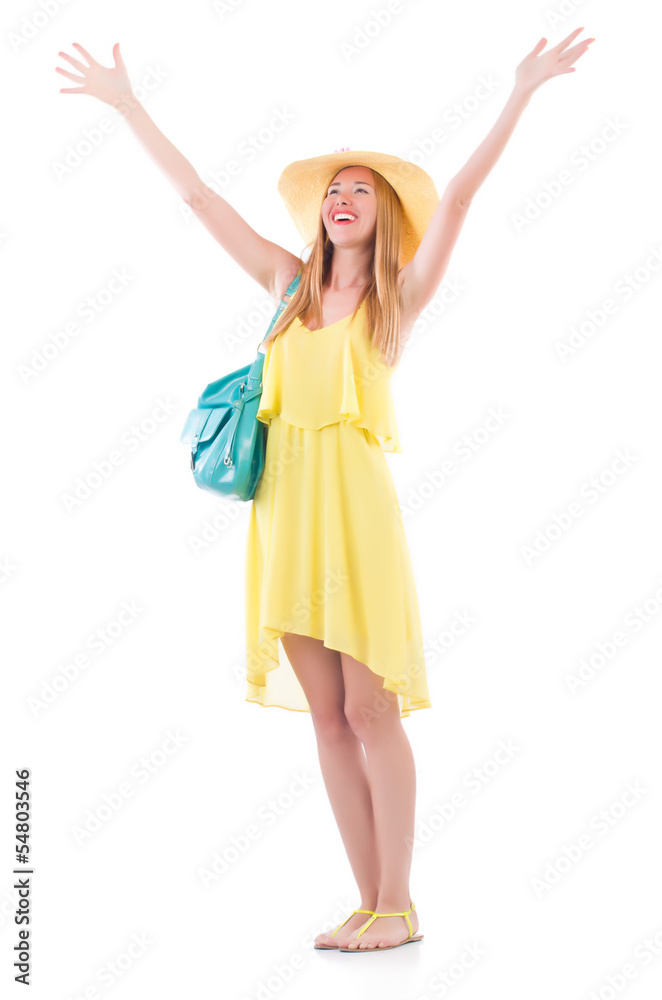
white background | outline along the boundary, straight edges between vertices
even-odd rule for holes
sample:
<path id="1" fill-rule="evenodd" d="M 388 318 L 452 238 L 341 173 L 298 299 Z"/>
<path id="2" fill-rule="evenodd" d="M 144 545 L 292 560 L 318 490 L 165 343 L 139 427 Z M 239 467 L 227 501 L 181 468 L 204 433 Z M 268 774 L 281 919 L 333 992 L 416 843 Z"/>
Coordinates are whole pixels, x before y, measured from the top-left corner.
<path id="1" fill-rule="evenodd" d="M 0 864 L 0 977 L 13 980 L 13 780 L 15 768 L 31 768 L 33 997 L 68 997 L 393 998 L 505 996 L 530 1000 L 658 996 L 662 980 L 659 675 L 662 597 L 659 306 L 661 262 L 658 41 L 645 4 L 408 1 L 353 54 L 343 49 L 386 3 L 243 0 L 217 9 L 209 2 L 50 1 L 49 16 L 34 0 L 2 6 L 2 404 L 3 837 Z M 245 702 L 243 563 L 249 504 L 227 504 L 196 488 L 179 433 L 204 384 L 252 360 L 274 308 L 262 289 L 209 237 L 115 112 L 88 96 L 59 94 L 58 53 L 78 41 L 107 66 L 116 40 L 149 114 L 207 182 L 233 158 L 242 166 L 222 193 L 259 233 L 299 254 L 302 242 L 275 189 L 280 172 L 291 161 L 346 146 L 417 158 L 441 192 L 496 121 L 512 87 L 515 67 L 543 35 L 554 45 L 580 24 L 596 40 L 570 74 L 553 79 L 534 94 L 498 164 L 475 197 L 430 320 L 419 323 L 392 385 L 404 453 L 389 456 L 416 574 L 432 706 L 404 721 L 417 762 L 417 831 L 410 886 L 426 939 L 415 947 L 363 958 L 311 950 L 313 935 L 340 922 L 359 902 L 322 781 L 310 716 Z M 63 499 L 118 447 L 125 461 L 70 512 Z M 251 160 L 241 152 L 280 108 L 293 117 Z M 88 323 L 78 309 L 89 296 L 101 301 L 115 269 L 131 279 Z M 37 355 L 72 321 L 80 332 L 28 376 Z M 111 128 L 75 162 L 73 151 L 106 119 Z M 124 602 L 140 609 L 119 635 L 114 625 Z M 580 326 L 585 338 L 564 360 L 557 349 Z M 100 655 L 87 642 L 98 628 L 115 636 Z M 430 476 L 450 458 L 456 474 L 430 489 Z M 573 502 L 582 509 L 565 530 L 550 527 Z M 225 856 L 227 869 L 205 885 L 199 873 Z M 167 420 L 143 424 L 161 399 L 171 401 Z M 62 670 L 87 651 L 88 665 L 68 682 Z M 460 612 L 474 621 L 450 642 L 449 627 Z M 122 436 L 138 423 L 146 439 L 133 451 Z M 231 343 L 237 325 L 252 316 L 253 336 Z M 467 434 L 476 446 L 469 462 L 453 450 Z M 508 415 L 498 430 L 484 430 L 491 408 Z M 448 123 L 447 113 L 458 102 L 466 112 L 460 128 Z M 604 323 L 589 323 L 609 298 L 615 309 Z M 471 968 L 459 964 L 470 945 L 481 951 Z M 475 767 L 485 777 L 477 792 L 466 780 Z M 565 169 L 572 183 L 544 194 Z M 97 830 L 77 836 L 98 810 Z M 573 689 L 583 659 L 593 664 Z M 429 146 L 441 126 L 447 140 Z"/>

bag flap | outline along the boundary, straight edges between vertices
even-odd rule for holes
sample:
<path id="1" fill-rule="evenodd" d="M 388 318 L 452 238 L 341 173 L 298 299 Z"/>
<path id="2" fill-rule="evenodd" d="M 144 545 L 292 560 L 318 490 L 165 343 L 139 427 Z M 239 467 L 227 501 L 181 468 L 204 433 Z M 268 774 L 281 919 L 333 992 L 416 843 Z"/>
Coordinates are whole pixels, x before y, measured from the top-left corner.
<path id="1" fill-rule="evenodd" d="M 191 445 L 194 439 L 203 442 L 212 438 L 217 432 L 222 423 L 231 416 L 231 409 L 225 407 L 217 408 L 200 408 L 192 410 L 189 414 L 180 437 L 180 442 Z"/>

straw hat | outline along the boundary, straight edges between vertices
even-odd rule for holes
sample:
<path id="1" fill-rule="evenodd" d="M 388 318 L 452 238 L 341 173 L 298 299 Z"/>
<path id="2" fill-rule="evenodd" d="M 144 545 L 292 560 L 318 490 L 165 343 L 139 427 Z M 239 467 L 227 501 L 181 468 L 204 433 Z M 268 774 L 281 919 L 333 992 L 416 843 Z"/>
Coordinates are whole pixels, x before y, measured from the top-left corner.
<path id="1" fill-rule="evenodd" d="M 400 199 L 403 211 L 403 232 L 400 267 L 405 265 L 415 254 L 439 201 L 433 180 L 421 167 L 395 156 L 378 152 L 346 150 L 292 162 L 282 172 L 278 182 L 278 190 L 306 245 L 316 237 L 321 205 L 326 195 L 326 186 L 339 170 L 352 165 L 365 166 L 377 171 L 393 187 Z"/>

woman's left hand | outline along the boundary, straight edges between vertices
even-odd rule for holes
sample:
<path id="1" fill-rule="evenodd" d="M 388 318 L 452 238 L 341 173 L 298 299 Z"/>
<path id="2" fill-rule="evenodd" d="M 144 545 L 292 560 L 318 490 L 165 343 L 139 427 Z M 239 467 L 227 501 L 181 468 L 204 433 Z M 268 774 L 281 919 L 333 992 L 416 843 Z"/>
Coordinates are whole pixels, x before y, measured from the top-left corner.
<path id="1" fill-rule="evenodd" d="M 562 74 L 576 72 L 572 65 L 588 48 L 595 38 L 589 38 L 568 49 L 570 42 L 584 29 L 580 26 L 554 47 L 541 54 L 542 50 L 547 43 L 547 38 L 541 38 L 534 48 L 519 64 L 516 69 L 516 87 L 530 94 L 546 81 L 551 78 Z"/>

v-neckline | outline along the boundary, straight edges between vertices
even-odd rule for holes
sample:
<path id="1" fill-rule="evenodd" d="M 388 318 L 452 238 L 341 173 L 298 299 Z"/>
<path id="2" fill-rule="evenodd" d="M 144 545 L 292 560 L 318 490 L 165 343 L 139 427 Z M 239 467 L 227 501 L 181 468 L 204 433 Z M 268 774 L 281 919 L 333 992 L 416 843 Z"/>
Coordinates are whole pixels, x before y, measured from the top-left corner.
<path id="1" fill-rule="evenodd" d="M 351 319 L 355 312 L 353 312 L 339 320 L 315 330 L 310 330 L 299 318 L 299 321 L 304 330 L 310 333 L 318 333 L 331 328 L 341 323 L 344 323 Z M 355 311 L 358 312 L 364 306 L 365 300 L 363 300 L 359 305 Z"/>

